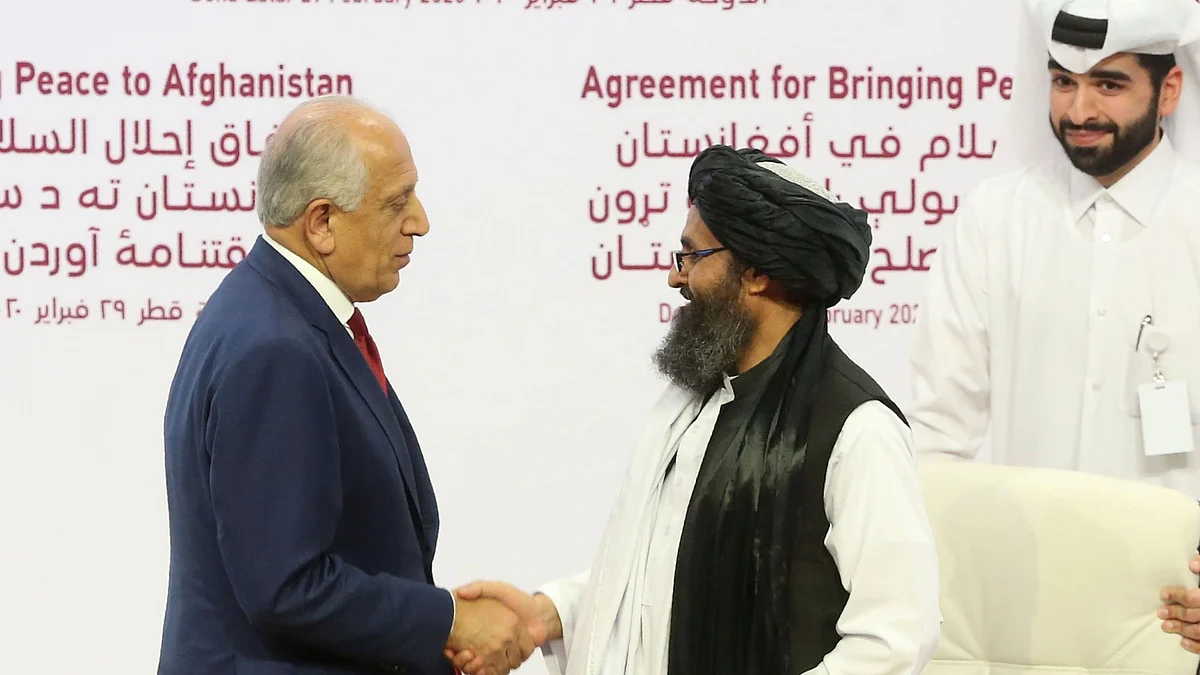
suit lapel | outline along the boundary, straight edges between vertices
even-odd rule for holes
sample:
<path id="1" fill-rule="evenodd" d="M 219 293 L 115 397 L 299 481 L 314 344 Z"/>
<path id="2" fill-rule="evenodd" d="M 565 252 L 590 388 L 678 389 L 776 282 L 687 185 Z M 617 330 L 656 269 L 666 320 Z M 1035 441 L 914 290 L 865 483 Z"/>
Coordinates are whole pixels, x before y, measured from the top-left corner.
<path id="1" fill-rule="evenodd" d="M 410 455 L 396 415 L 388 399 L 362 353 L 349 335 L 338 325 L 342 335 L 327 333 L 334 356 L 368 406 L 388 437 L 408 493 L 411 497 L 410 504 L 417 516 L 419 522 L 423 522 L 416 493 L 417 488 Z M 423 527 L 420 534 L 424 539 Z"/>
<path id="2" fill-rule="evenodd" d="M 260 237 L 244 261 L 287 293 L 312 325 L 324 332 L 334 357 L 364 400 L 388 438 L 393 456 L 398 464 L 410 508 L 423 546 L 428 544 L 416 492 L 417 488 L 411 459 L 396 415 L 389 400 L 351 336 L 319 294 L 297 269 Z"/>

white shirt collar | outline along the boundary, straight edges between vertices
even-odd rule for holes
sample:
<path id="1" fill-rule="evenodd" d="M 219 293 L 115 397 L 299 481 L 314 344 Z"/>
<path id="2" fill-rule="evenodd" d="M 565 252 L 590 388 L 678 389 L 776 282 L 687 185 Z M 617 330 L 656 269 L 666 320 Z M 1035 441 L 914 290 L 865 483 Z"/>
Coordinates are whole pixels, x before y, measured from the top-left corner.
<path id="1" fill-rule="evenodd" d="M 1099 197 L 1106 192 L 1130 216 L 1143 227 L 1149 226 L 1154 213 L 1168 188 L 1175 169 L 1176 153 L 1168 137 L 1164 134 L 1155 149 L 1127 174 L 1107 190 L 1092 177 L 1072 167 L 1070 178 L 1070 201 L 1072 222 L 1078 222 Z"/>
<path id="2" fill-rule="evenodd" d="M 340 322 L 344 325 L 348 323 L 354 311 L 354 305 L 350 300 L 337 286 L 334 282 L 322 273 L 311 264 L 273 239 L 269 234 L 264 233 L 262 238 L 296 268 L 320 295 Z"/>

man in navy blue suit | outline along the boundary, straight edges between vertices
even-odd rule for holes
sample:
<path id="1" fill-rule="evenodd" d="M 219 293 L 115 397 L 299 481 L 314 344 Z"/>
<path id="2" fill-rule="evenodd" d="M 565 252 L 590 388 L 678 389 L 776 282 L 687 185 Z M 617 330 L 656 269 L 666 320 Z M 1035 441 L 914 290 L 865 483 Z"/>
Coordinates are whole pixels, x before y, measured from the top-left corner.
<path id="1" fill-rule="evenodd" d="M 169 395 L 164 425 L 171 550 L 169 584 L 159 668 L 160 675 L 300 675 L 405 672 L 414 675 L 449 675 L 454 671 L 444 652 L 469 649 L 481 657 L 488 675 L 502 675 L 528 658 L 545 633 L 496 600 L 467 601 L 433 583 L 432 565 L 440 524 L 435 496 L 416 435 L 383 370 L 382 361 L 356 303 L 370 302 L 395 289 L 417 238 L 428 231 L 427 217 L 415 192 L 418 173 L 406 137 L 390 119 L 352 99 L 326 97 L 302 104 L 285 119 L 266 147 L 258 176 L 258 214 L 266 230 L 243 262 L 229 273 L 204 307 L 186 342 Z"/>

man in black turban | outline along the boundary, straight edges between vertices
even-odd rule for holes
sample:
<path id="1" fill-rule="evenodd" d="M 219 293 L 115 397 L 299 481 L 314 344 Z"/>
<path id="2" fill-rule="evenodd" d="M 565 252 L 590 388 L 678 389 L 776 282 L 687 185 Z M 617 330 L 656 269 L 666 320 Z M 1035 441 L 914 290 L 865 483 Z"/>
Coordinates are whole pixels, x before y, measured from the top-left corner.
<path id="1" fill-rule="evenodd" d="M 850 297 L 860 286 L 868 263 L 871 232 L 864 213 L 844 203 L 836 203 L 832 196 L 790 167 L 751 148 L 737 152 L 726 146 L 713 146 L 695 160 L 689 181 L 689 197 L 693 204 L 681 241 L 684 250 L 675 253 L 677 274 L 670 281 L 692 303 L 683 309 L 655 358 L 660 369 L 677 383 L 704 393 L 719 384 L 725 372 L 741 372 L 744 360 L 760 361 L 778 345 L 781 334 L 762 334 L 758 346 L 750 343 L 755 328 L 754 305 L 738 302 L 744 280 L 756 297 L 747 298 L 748 302 L 769 301 L 770 307 L 784 310 L 782 318 L 789 328 L 807 307 L 824 327 L 824 309 Z M 725 265 L 701 266 L 700 258 L 728 251 Z M 697 296 L 692 289 L 697 286 L 708 293 Z"/>
<path id="2" fill-rule="evenodd" d="M 691 302 L 680 310 L 653 360 L 672 383 L 650 416 L 592 566 L 586 574 L 545 585 L 533 598 L 502 584 L 482 581 L 464 592 L 501 598 L 547 630 L 551 639 L 543 648 L 553 675 L 781 675 L 858 673 L 916 675 L 930 659 L 941 632 L 936 549 L 924 509 L 909 432 L 903 417 L 880 387 L 842 352 L 827 332 L 826 309 L 856 292 L 866 271 L 871 235 L 863 212 L 837 200 L 793 169 L 757 151 L 714 146 L 697 156 L 689 179 L 691 206 L 669 281 Z"/>

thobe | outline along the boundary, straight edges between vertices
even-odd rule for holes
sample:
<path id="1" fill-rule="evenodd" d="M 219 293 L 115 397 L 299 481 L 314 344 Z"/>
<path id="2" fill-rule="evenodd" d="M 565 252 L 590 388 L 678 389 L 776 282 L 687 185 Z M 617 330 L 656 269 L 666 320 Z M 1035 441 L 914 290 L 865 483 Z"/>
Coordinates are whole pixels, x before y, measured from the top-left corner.
<path id="1" fill-rule="evenodd" d="M 919 310 L 913 354 L 915 401 L 909 416 L 919 458 L 975 458 L 990 428 L 993 460 L 1002 464 L 1076 470 L 1164 485 L 1200 499 L 1200 465 L 1195 452 L 1151 457 L 1144 452 L 1137 387 L 1152 381 L 1151 356 L 1143 345 L 1134 352 L 1145 316 L 1170 339 L 1158 362 L 1167 381 L 1187 382 L 1193 441 L 1197 438 L 1200 416 L 1200 166 L 1175 152 L 1165 136 L 1153 152 L 1108 190 L 1063 160 L 989 179 L 967 196 L 942 244 L 931 271 L 928 295 Z"/>
<path id="2" fill-rule="evenodd" d="M 543 646 L 551 675 L 666 675 L 675 562 L 685 514 L 720 408 L 735 397 L 730 380 L 706 402 L 672 386 L 653 410 L 626 475 L 591 569 L 575 578 L 556 581 L 538 589 L 555 603 L 563 626 L 563 638 Z M 851 595 L 837 626 L 844 638 L 820 666 L 808 672 L 817 675 L 913 675 L 931 658 L 940 634 L 937 552 L 924 509 L 908 427 L 880 402 L 868 402 L 848 416 L 832 454 L 826 478 L 825 508 L 831 526 L 825 542 Z"/>

